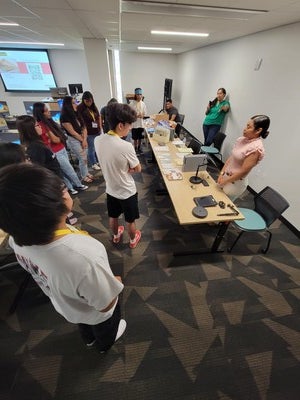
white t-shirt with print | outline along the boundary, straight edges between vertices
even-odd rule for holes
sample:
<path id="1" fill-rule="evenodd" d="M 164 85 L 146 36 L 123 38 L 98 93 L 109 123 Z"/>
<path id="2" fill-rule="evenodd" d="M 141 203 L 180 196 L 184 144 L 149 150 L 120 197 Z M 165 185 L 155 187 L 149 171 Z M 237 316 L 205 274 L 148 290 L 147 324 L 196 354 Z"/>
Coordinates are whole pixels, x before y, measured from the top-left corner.
<path id="1" fill-rule="evenodd" d="M 96 152 L 106 184 L 106 193 L 118 199 L 126 199 L 132 196 L 136 193 L 136 186 L 132 174 L 128 172 L 129 168 L 134 168 L 140 163 L 137 157 L 132 143 L 123 140 L 117 135 L 102 134 L 102 135 L 96 137 L 94 143 Z"/>
<path id="2" fill-rule="evenodd" d="M 104 321 L 111 317 L 115 307 L 105 313 L 98 311 L 106 308 L 123 289 L 123 284 L 115 278 L 110 268 L 106 251 L 102 243 L 87 235 L 71 233 L 58 239 L 47 245 L 17 246 L 11 236 L 9 242 L 15 253 L 18 261 L 23 268 L 27 270 L 51 301 L 56 310 L 70 322 L 94 325 Z"/>

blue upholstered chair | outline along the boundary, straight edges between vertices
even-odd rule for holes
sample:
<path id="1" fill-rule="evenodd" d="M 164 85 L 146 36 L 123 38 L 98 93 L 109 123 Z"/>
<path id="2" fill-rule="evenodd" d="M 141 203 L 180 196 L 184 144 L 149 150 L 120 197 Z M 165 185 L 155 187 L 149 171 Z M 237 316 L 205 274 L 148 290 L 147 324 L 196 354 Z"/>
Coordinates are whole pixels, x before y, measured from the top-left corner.
<path id="1" fill-rule="evenodd" d="M 206 153 L 208 155 L 213 155 L 220 156 L 221 161 L 222 159 L 221 149 L 226 136 L 226 134 L 222 132 L 218 132 L 215 136 L 211 146 L 201 146 L 201 151 L 202 153 Z"/>
<path id="2" fill-rule="evenodd" d="M 234 226 L 241 231 L 233 243 L 228 249 L 228 252 L 231 252 L 233 248 L 244 232 L 268 232 L 267 246 L 261 251 L 265 254 L 268 251 L 272 237 L 272 233 L 267 228 L 289 207 L 289 203 L 285 199 L 285 198 L 272 188 L 267 186 L 254 197 L 254 203 L 255 205 L 254 210 L 246 208 L 239 208 L 240 212 L 244 215 L 245 219 L 233 221 Z"/>

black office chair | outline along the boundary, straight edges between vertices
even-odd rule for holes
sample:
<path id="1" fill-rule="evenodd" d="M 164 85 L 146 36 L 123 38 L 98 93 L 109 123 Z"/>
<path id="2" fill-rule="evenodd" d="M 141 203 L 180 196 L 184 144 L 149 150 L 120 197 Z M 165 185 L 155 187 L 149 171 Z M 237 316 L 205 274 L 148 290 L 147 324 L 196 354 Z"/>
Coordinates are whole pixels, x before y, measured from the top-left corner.
<path id="1" fill-rule="evenodd" d="M 184 120 L 185 118 L 185 114 L 178 114 L 177 120 L 176 122 L 182 125 L 183 125 Z"/>
<path id="2" fill-rule="evenodd" d="M 272 188 L 267 186 L 253 198 L 255 206 L 253 210 L 246 208 L 239 208 L 240 212 L 244 215 L 245 219 L 233 221 L 234 226 L 241 230 L 241 231 L 227 252 L 231 252 L 233 248 L 244 232 L 268 232 L 268 238 L 266 247 L 262 251 L 262 253 L 266 254 L 269 248 L 272 236 L 272 233 L 267 228 L 289 207 L 289 203 L 285 199 L 285 198 Z"/>
<path id="3" fill-rule="evenodd" d="M 226 134 L 222 132 L 218 132 L 215 136 L 214 138 L 211 146 L 202 146 L 201 148 L 201 152 L 211 155 L 220 156 L 221 161 L 222 159 L 221 149 L 226 136 Z"/>

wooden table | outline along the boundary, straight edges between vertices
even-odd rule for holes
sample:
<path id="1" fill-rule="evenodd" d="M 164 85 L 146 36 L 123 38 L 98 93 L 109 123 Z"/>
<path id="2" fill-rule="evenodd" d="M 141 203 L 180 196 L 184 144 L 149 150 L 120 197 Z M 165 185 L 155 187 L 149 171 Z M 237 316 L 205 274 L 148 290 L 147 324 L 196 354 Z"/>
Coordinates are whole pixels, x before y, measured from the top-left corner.
<path id="1" fill-rule="evenodd" d="M 180 225 L 187 225 L 207 223 L 219 223 L 219 229 L 215 239 L 210 249 L 205 249 L 205 252 L 217 252 L 223 237 L 231 221 L 244 219 L 243 216 L 214 180 L 207 171 L 200 171 L 199 176 L 207 181 L 209 186 L 205 187 L 202 183 L 198 184 L 192 184 L 189 180 L 191 176 L 195 175 L 196 171 L 190 172 L 182 172 L 182 168 L 178 163 L 180 159 L 178 156 L 178 149 L 172 142 L 166 143 L 167 151 L 160 151 L 161 147 L 153 138 L 149 137 L 149 142 L 161 173 L 167 190 L 173 205 L 173 206 Z M 205 218 L 198 218 L 193 215 L 192 211 L 195 206 L 194 198 L 208 195 L 212 195 L 218 204 L 221 201 L 225 203 L 225 208 L 221 208 L 219 205 L 211 207 L 206 207 L 208 214 Z M 170 157 L 173 168 L 181 171 L 183 178 L 182 180 L 169 180 L 166 175 L 166 171 L 162 157 Z M 174 253 L 174 255 L 181 255 L 196 254 L 196 252 L 188 252 Z M 234 214 L 233 209 L 237 211 L 238 214 Z"/>

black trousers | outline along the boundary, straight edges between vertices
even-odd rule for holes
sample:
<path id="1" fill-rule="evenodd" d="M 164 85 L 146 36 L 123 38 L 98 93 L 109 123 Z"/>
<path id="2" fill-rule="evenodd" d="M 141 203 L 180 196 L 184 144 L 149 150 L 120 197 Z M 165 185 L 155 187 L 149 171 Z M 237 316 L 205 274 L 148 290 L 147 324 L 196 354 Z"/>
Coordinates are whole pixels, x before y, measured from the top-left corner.
<path id="1" fill-rule="evenodd" d="M 100 351 L 106 351 L 114 344 L 119 324 L 121 317 L 120 306 L 118 302 L 112 315 L 109 319 L 96 325 L 78 324 L 79 331 L 85 343 L 90 343 L 96 340 L 97 346 Z"/>

